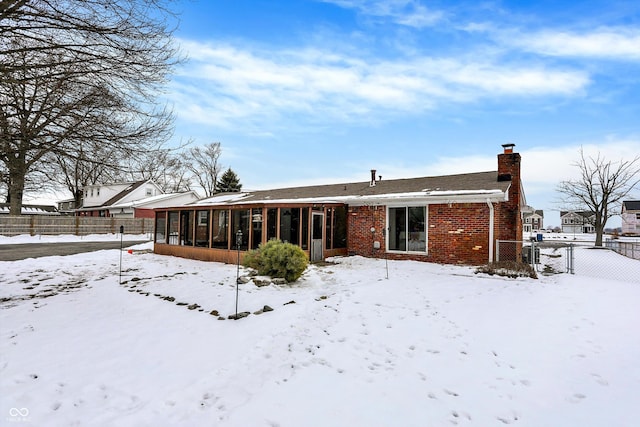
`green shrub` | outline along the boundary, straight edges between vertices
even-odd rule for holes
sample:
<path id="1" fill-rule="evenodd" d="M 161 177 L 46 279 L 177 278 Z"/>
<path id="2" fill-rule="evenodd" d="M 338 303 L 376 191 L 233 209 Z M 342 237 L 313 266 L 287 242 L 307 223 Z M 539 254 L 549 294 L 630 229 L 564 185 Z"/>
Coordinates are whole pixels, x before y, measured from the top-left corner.
<path id="1" fill-rule="evenodd" d="M 283 278 L 289 282 L 294 282 L 302 275 L 308 264 L 308 259 L 306 254 L 299 246 L 273 239 L 264 244 L 261 244 L 258 249 L 250 251 L 247 253 L 243 261 L 244 266 L 255 269 L 259 275 L 269 276 L 273 278 Z"/>

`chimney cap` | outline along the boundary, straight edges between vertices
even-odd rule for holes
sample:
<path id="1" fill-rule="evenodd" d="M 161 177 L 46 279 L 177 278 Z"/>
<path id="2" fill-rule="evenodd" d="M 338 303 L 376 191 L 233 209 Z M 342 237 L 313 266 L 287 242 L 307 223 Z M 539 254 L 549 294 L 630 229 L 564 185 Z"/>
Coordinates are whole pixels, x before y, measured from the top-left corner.
<path id="1" fill-rule="evenodd" d="M 502 144 L 503 149 L 504 147 L 504 154 L 513 153 L 513 147 L 516 145 L 512 143 L 505 143 L 507 144 Z"/>

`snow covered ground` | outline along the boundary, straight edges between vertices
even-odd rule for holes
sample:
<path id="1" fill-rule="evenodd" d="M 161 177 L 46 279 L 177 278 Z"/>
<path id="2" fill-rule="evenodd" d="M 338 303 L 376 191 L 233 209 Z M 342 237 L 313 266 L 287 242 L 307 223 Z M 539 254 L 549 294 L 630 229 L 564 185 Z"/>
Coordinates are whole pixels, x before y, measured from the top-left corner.
<path id="1" fill-rule="evenodd" d="M 259 426 L 271 427 L 330 426 L 614 426 L 640 426 L 640 282 L 559 273 L 534 279 L 511 279 L 475 274 L 473 268 L 404 261 L 388 261 L 376 260 L 358 257 L 338 258 L 328 265 L 310 267 L 297 284 L 257 287 L 251 282 L 239 285 L 239 311 L 259 312 L 266 304 L 275 310 L 237 320 L 217 320 L 235 312 L 236 266 L 154 255 L 149 242 L 123 255 L 123 284 L 119 284 L 119 250 L 109 250 L 77 255 L 0 262 L 0 425 L 67 426 Z M 640 263 L 607 251 L 590 251 L 627 276 L 640 278 Z M 555 254 L 542 260 L 562 267 L 565 261 Z"/>

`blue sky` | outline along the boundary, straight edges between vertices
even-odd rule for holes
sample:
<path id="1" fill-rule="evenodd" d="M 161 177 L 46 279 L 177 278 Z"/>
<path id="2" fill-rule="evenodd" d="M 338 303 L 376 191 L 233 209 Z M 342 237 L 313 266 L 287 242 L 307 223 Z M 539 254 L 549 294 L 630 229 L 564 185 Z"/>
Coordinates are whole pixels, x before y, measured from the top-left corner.
<path id="1" fill-rule="evenodd" d="M 522 158 L 522 172 L 528 205 L 545 210 L 545 226 L 559 225 L 559 196 L 555 189 L 559 181 L 576 177 L 579 151 L 617 161 L 640 155 L 640 3 L 636 1 L 484 1 L 331 0 L 179 0 L 181 24 L 176 34 L 181 50 L 189 59 L 170 80 L 164 97 L 177 116 L 173 145 L 191 139 L 195 145 L 222 142 L 221 164 L 235 170 L 246 190 L 369 180 L 371 168 L 387 179 L 496 170 L 502 143 L 514 143 Z M 619 217 L 610 221 L 607 226 L 620 226 Z M 640 199 L 640 189 L 635 189 L 631 197 Z"/>
<path id="2" fill-rule="evenodd" d="M 189 60 L 172 79 L 167 96 L 177 115 L 175 141 L 192 138 L 197 145 L 220 141 L 223 151 L 221 162 L 237 172 L 246 190 L 326 183 L 368 180 L 372 168 L 385 179 L 495 170 L 502 143 L 514 143 L 523 160 L 523 176 L 528 205 L 545 210 L 545 225 L 559 225 L 557 182 L 575 176 L 580 147 L 589 155 L 600 153 L 611 160 L 628 159 L 640 153 L 640 4 L 636 1 L 525 1 L 519 2 L 370 0 L 280 1 L 257 0 L 183 1 L 178 41 Z"/>

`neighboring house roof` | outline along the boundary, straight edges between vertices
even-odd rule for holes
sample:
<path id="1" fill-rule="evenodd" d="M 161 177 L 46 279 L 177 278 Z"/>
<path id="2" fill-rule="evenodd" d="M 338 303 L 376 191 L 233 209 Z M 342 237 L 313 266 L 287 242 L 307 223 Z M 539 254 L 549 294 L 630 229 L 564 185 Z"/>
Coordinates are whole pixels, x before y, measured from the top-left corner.
<path id="1" fill-rule="evenodd" d="M 626 211 L 640 211 L 640 200 L 634 200 L 630 201 L 623 201 L 623 210 Z"/>
<path id="2" fill-rule="evenodd" d="M 391 200 L 401 201 L 435 199 L 447 201 L 474 201 L 491 199 L 493 201 L 505 200 L 511 181 L 499 181 L 497 171 L 442 176 L 389 180 L 377 180 L 373 186 L 370 181 L 362 182 L 299 187 L 236 193 L 224 193 L 195 202 L 200 205 L 268 203 L 300 203 L 304 202 L 323 203 L 346 203 L 357 205 L 387 203 Z"/>
<path id="3" fill-rule="evenodd" d="M 22 204 L 21 215 L 61 215 L 54 206 L 42 205 L 28 205 Z M 9 214 L 9 210 L 10 204 L 6 203 L 0 203 L 0 214 Z"/>
<path id="4" fill-rule="evenodd" d="M 101 206 L 109 206 L 117 202 L 122 199 L 135 190 L 143 185 L 149 181 L 146 180 L 144 181 L 140 181 L 132 183 L 125 189 L 114 196 L 102 204 Z"/>
<path id="5" fill-rule="evenodd" d="M 87 206 L 76 209 L 78 211 L 88 211 L 103 210 L 108 208 L 120 202 L 124 199 L 129 195 L 139 188 L 148 183 L 152 184 L 157 187 L 157 185 L 152 181 L 148 180 L 139 181 L 130 183 L 124 189 L 113 196 L 100 205 L 91 206 Z M 107 185 L 116 185 L 121 186 L 124 184 L 104 184 Z M 147 197 L 143 197 L 141 200 L 145 199 Z"/>
<path id="6" fill-rule="evenodd" d="M 163 194 L 147 197 L 143 199 L 122 203 L 118 203 L 108 206 L 109 209 L 145 208 L 150 209 L 158 207 L 163 207 L 170 206 L 174 201 L 176 199 L 184 198 L 191 199 L 190 203 L 198 199 L 198 194 L 194 191 L 189 191 L 187 192 Z"/>
<path id="7" fill-rule="evenodd" d="M 568 216 L 581 216 L 585 218 L 589 218 L 595 215 L 595 213 L 591 211 L 561 211 L 560 214 L 561 217 Z"/>
<path id="8" fill-rule="evenodd" d="M 525 212 L 524 211 L 523 216 L 526 217 L 537 215 L 541 217 L 544 217 L 543 210 L 537 210 L 533 211 Z"/>

